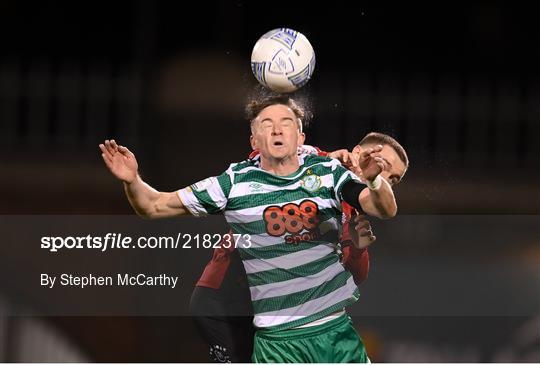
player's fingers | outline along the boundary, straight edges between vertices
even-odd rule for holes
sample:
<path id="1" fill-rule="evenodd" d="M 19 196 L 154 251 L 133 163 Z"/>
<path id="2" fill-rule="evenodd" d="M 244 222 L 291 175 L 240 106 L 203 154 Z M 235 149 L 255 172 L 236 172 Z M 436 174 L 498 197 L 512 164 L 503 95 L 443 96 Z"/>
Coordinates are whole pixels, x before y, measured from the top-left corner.
<path id="1" fill-rule="evenodd" d="M 369 221 L 365 220 L 364 221 L 360 221 L 360 222 L 356 224 L 357 229 L 367 229 L 367 230 L 371 229 L 371 227 Z"/>
<path id="2" fill-rule="evenodd" d="M 359 161 L 358 162 L 358 158 L 355 154 L 351 153 L 348 153 L 348 156 L 351 163 L 352 167 L 358 167 Z"/>
<path id="3" fill-rule="evenodd" d="M 123 146 L 118 146 L 118 151 L 124 155 L 127 156 L 132 156 L 133 154 L 127 147 Z"/>
<path id="4" fill-rule="evenodd" d="M 106 152 L 108 153 L 104 153 L 104 158 L 108 160 L 111 164 L 115 161 L 114 160 L 113 156 L 110 153 Z"/>
<path id="5" fill-rule="evenodd" d="M 369 156 L 373 159 L 373 160 L 377 162 L 381 161 L 385 163 L 386 163 L 384 159 L 381 155 L 377 153 L 374 153 Z"/>
<path id="6" fill-rule="evenodd" d="M 107 157 L 105 153 L 102 153 L 101 155 L 104 161 L 107 166 L 107 167 L 112 168 L 112 163 L 111 159 Z"/>
<path id="7" fill-rule="evenodd" d="M 115 140 L 114 139 L 109 142 L 111 142 L 111 146 L 115 152 L 116 151 L 118 150 L 118 146 Z"/>
<path id="8" fill-rule="evenodd" d="M 104 144 L 100 144 L 99 147 L 102 153 L 103 154 L 108 158 L 112 158 L 112 156 Z"/>
<path id="9" fill-rule="evenodd" d="M 361 159 L 365 159 L 369 157 L 373 150 L 373 148 L 368 148 L 364 150 L 363 150 L 360 155 L 360 157 Z"/>
<path id="10" fill-rule="evenodd" d="M 371 227 L 357 227 L 356 230 L 360 236 L 365 236 L 372 235 L 373 233 Z"/>
<path id="11" fill-rule="evenodd" d="M 105 143 L 104 144 L 108 152 L 112 155 L 116 154 L 115 153 L 115 151 L 112 146 L 110 140 L 105 140 Z"/>
<path id="12" fill-rule="evenodd" d="M 372 231 L 371 227 L 367 227 L 358 228 L 357 226 L 356 230 L 359 236 L 364 237 L 371 236 L 373 235 L 373 231 Z"/>
<path id="13" fill-rule="evenodd" d="M 385 160 L 383 158 L 379 157 L 375 157 L 374 159 L 377 164 L 382 167 L 383 170 L 386 170 L 387 165 Z"/>
<path id="14" fill-rule="evenodd" d="M 387 168 L 387 166 L 385 162 L 383 161 L 376 161 L 377 165 L 380 167 L 381 171 L 381 172 L 386 170 Z"/>
<path id="15" fill-rule="evenodd" d="M 335 158 L 341 161 L 343 160 L 343 155 L 348 151 L 344 149 L 340 149 L 342 150 L 337 150 L 332 152 L 328 154 L 329 157 L 334 158 Z"/>
<path id="16" fill-rule="evenodd" d="M 373 152 L 378 152 L 382 151 L 383 147 L 382 145 L 376 145 L 373 149 L 372 147 Z"/>
<path id="17" fill-rule="evenodd" d="M 364 231 L 366 232 L 360 232 L 358 233 L 359 237 L 361 237 L 365 239 L 366 238 L 370 239 L 369 238 L 373 237 L 373 232 L 369 231 Z"/>
<path id="18" fill-rule="evenodd" d="M 357 232 L 364 235 L 368 234 L 372 234 L 371 226 L 367 226 L 364 225 L 360 226 L 356 226 L 356 231 L 359 231 Z"/>

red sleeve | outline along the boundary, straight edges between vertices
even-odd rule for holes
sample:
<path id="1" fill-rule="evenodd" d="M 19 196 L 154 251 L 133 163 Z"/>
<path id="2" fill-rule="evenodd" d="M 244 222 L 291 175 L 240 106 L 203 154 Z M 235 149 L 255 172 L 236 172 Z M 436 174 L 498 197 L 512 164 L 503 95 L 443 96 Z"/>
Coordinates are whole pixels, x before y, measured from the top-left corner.
<path id="1" fill-rule="evenodd" d="M 352 206 L 345 202 L 342 202 L 342 228 L 340 240 L 341 244 L 351 244 L 352 240 L 350 233 L 350 222 L 352 218 L 356 215 L 356 211 Z"/>
<path id="2" fill-rule="evenodd" d="M 328 154 L 328 152 L 324 151 L 323 151 L 319 148 L 315 146 L 313 147 L 317 150 L 318 156 L 327 156 Z"/>
<path id="3" fill-rule="evenodd" d="M 195 286 L 206 287 L 216 289 L 220 288 L 230 264 L 230 255 L 235 248 L 231 241 L 230 236 L 224 235 L 218 247 L 214 249 L 212 257 L 206 266 L 201 276 Z M 232 236 L 232 230 L 227 233 Z"/>
<path id="4" fill-rule="evenodd" d="M 259 153 L 259 150 L 254 150 L 249 154 L 248 158 L 251 159 L 255 158 Z"/>
<path id="5" fill-rule="evenodd" d="M 343 263 L 345 267 L 353 276 L 355 282 L 358 286 L 367 278 L 369 270 L 369 254 L 367 248 L 361 249 L 355 248 L 352 244 L 352 239 L 349 232 L 351 219 L 357 214 L 356 209 L 343 201 L 342 206 L 343 217 L 342 218 L 342 231 L 340 240 L 342 247 L 343 259 Z"/>
<path id="6" fill-rule="evenodd" d="M 342 247 L 343 257 L 343 263 L 345 267 L 353 276 L 356 285 L 360 285 L 364 281 L 366 280 L 368 275 L 369 269 L 369 253 L 367 249 L 368 248 L 358 249 L 351 245 L 346 246 Z"/>

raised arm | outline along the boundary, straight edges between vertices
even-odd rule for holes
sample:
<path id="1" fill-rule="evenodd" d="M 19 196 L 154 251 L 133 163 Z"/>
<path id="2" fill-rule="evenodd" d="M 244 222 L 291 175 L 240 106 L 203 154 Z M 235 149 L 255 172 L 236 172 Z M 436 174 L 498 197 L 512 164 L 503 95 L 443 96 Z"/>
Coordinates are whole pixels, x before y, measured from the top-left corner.
<path id="1" fill-rule="evenodd" d="M 114 176 L 118 179 L 123 182 L 125 193 L 131 205 L 137 214 L 144 218 L 152 219 L 169 217 L 186 215 L 190 214 L 181 201 L 176 192 L 160 192 L 156 190 L 142 180 L 138 173 L 138 164 L 134 154 L 125 147 L 117 145 L 114 140 L 106 140 L 104 143 L 99 145 L 104 162 Z"/>
<path id="2" fill-rule="evenodd" d="M 380 157 L 379 153 L 382 149 L 381 144 L 374 148 L 370 148 L 363 150 L 359 158 L 357 168 L 352 163 L 349 168 L 352 172 L 363 180 L 368 187 L 353 180 L 347 182 L 343 185 L 342 192 L 343 200 L 358 210 L 362 211 L 371 216 L 374 216 L 382 219 L 394 217 L 397 213 L 397 206 L 391 186 L 379 174 L 386 168 L 384 159 Z"/>
<path id="3" fill-rule="evenodd" d="M 368 186 L 362 190 L 359 196 L 359 202 L 363 211 L 369 215 L 378 217 L 382 219 L 394 217 L 397 213 L 397 205 L 392 188 L 385 179 L 379 175 L 387 167 L 384 159 L 380 157 L 379 153 L 383 147 L 381 144 L 373 148 L 369 148 L 361 152 L 358 164 L 363 178 Z"/>

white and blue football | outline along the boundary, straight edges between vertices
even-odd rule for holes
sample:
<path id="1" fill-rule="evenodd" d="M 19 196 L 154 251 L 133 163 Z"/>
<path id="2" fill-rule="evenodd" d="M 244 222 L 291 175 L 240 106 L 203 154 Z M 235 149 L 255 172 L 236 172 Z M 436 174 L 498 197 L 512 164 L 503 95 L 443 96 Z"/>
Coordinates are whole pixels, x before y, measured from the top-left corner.
<path id="1" fill-rule="evenodd" d="M 258 82 L 276 92 L 283 93 L 293 92 L 306 84 L 312 76 L 315 65 L 315 54 L 312 46 L 307 38 L 302 34 L 294 30 L 286 28 L 277 28 L 266 33 L 255 43 L 251 57 L 251 65 L 253 73 Z"/>

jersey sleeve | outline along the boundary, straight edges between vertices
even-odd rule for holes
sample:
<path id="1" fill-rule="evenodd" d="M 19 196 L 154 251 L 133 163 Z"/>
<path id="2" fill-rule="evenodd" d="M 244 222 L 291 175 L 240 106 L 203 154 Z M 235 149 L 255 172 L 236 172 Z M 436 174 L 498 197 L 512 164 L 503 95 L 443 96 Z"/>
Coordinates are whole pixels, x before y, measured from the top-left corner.
<path id="1" fill-rule="evenodd" d="M 325 157 L 329 155 L 329 152 L 321 150 L 320 148 L 316 147 L 315 148 L 317 151 L 318 156 L 323 156 Z"/>
<path id="2" fill-rule="evenodd" d="M 232 169 L 230 168 L 222 174 L 218 176 L 207 178 L 185 188 L 178 190 L 177 193 L 184 206 L 189 210 L 191 214 L 197 217 L 206 216 L 212 214 L 216 214 L 223 211 L 227 204 L 228 198 L 232 185 Z"/>
<path id="3" fill-rule="evenodd" d="M 341 245 L 351 244 L 352 238 L 350 232 L 350 222 L 356 212 L 355 212 L 354 208 L 345 202 L 342 202 L 342 223 L 340 241 Z"/>
<path id="4" fill-rule="evenodd" d="M 300 153 L 316 155 L 324 157 L 328 156 L 328 152 L 324 151 L 322 151 L 319 147 L 315 146 L 307 145 L 303 145 L 299 147 L 299 149 Z"/>
<path id="5" fill-rule="evenodd" d="M 358 286 L 367 279 L 369 271 L 369 253 L 367 248 L 360 249 L 356 248 L 352 245 L 347 245 L 342 247 L 343 259 L 343 264 L 346 269 L 352 274 L 354 282 Z"/>
<path id="6" fill-rule="evenodd" d="M 363 184 L 359 178 L 355 174 L 348 170 L 344 168 L 338 160 L 332 159 L 332 171 L 334 182 L 334 187 L 335 197 L 337 201 L 341 204 L 343 202 L 342 193 L 342 189 L 346 182 L 353 180 Z"/>
<path id="7" fill-rule="evenodd" d="M 340 243 L 342 247 L 342 252 L 343 256 L 342 261 L 344 266 L 352 275 L 356 285 L 360 285 L 367 278 L 369 270 L 369 253 L 367 248 L 359 249 L 352 244 L 352 238 L 350 234 L 350 227 L 351 221 L 357 214 L 356 210 L 344 201 L 342 204 L 342 230 L 340 239 Z"/>

